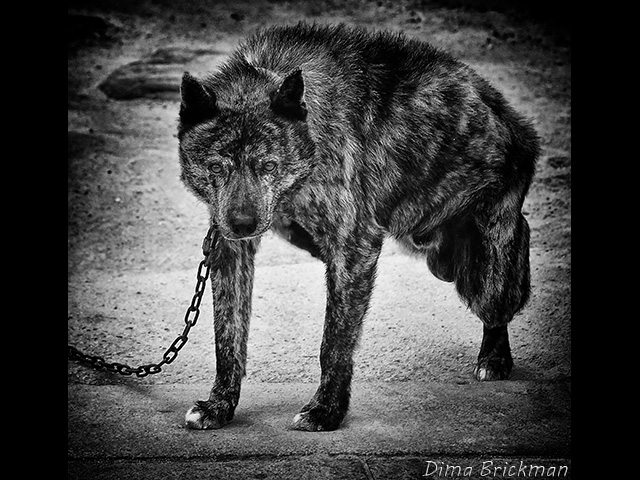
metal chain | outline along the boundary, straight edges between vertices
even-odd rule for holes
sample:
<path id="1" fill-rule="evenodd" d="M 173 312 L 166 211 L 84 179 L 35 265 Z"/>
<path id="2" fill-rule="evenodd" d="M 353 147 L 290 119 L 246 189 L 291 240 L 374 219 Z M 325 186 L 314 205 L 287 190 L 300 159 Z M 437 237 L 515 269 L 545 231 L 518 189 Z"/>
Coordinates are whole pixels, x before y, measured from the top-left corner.
<path id="1" fill-rule="evenodd" d="M 200 262 L 197 272 L 197 281 L 194 295 L 184 317 L 185 326 L 182 332 L 165 351 L 160 362 L 142 365 L 134 368 L 122 363 L 112 362 L 106 362 L 103 357 L 85 354 L 72 345 L 68 345 L 68 359 L 81 362 L 90 366 L 95 369 L 101 369 L 127 376 L 134 374 L 138 377 L 144 377 L 150 374 L 160 373 L 163 365 L 172 363 L 176 358 L 179 352 L 188 341 L 188 334 L 197 321 L 200 313 L 199 307 L 206 287 L 206 281 L 209 277 L 211 265 L 210 254 L 213 247 L 216 243 L 218 233 L 213 224 L 209 229 L 203 241 L 202 250 L 205 258 Z"/>

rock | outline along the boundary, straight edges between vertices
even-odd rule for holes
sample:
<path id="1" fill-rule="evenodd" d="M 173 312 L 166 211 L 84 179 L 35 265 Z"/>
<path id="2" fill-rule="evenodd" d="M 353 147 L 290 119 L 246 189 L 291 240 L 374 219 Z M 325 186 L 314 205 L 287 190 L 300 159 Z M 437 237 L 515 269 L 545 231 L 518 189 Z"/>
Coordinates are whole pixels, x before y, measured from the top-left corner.
<path id="1" fill-rule="evenodd" d="M 128 100 L 138 98 L 178 98 L 179 92 L 181 75 L 183 70 L 176 65 L 150 64 L 142 62 L 134 62 L 118 69 L 111 74 L 99 87 L 108 97 L 118 100 Z"/>
<path id="2" fill-rule="evenodd" d="M 178 100 L 182 75 L 184 71 L 197 72 L 205 72 L 211 70 L 225 58 L 226 52 L 209 49 L 196 49 L 176 46 L 159 49 L 142 59 L 123 66 L 115 70 L 99 85 L 99 89 L 109 97 L 118 100 L 129 100 L 139 98 L 144 98 L 170 100 Z"/>
<path id="3" fill-rule="evenodd" d="M 157 49 L 142 61 L 151 64 L 185 64 L 194 61 L 201 57 L 225 55 L 225 52 L 210 49 L 200 48 L 188 48 L 176 46 Z"/>

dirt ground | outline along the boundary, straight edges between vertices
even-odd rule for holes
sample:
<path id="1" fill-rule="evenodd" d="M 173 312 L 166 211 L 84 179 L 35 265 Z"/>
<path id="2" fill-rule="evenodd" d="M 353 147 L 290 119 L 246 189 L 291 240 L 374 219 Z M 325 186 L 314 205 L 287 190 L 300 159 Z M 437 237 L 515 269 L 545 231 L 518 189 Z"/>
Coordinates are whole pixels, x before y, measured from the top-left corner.
<path id="1" fill-rule="evenodd" d="M 200 246 L 207 227 L 207 210 L 180 184 L 176 137 L 179 75 L 185 70 L 202 73 L 225 57 L 243 37 L 263 26 L 306 20 L 320 22 L 342 22 L 378 29 L 399 30 L 449 51 L 472 66 L 507 96 L 517 110 L 531 119 L 541 138 L 542 153 L 524 211 L 531 227 L 532 300 L 537 306 L 537 315 L 551 320 L 520 326 L 520 344 L 535 343 L 537 368 L 564 376 L 570 375 L 571 263 L 571 36 L 567 21 L 540 8 L 512 10 L 508 2 L 370 1 L 204 1 L 106 1 L 69 2 L 68 45 L 68 216 L 69 338 L 93 342 L 90 350 L 121 356 L 139 345 L 104 334 L 110 320 L 144 314 L 145 304 L 154 301 L 144 290 L 136 291 L 132 298 L 104 297 L 98 302 L 104 309 L 97 313 L 86 306 L 92 283 L 109 277 L 116 285 L 124 276 L 189 271 L 185 281 L 190 283 L 200 257 Z M 308 263 L 310 257 L 268 234 L 257 258 L 257 266 Z M 146 340 L 156 350 L 175 334 L 173 329 L 165 326 Z M 131 73 L 151 72 L 151 83 L 132 86 Z M 91 380 L 87 374 L 72 366 L 69 373 L 77 381 Z M 189 299 L 168 298 L 162 301 L 177 304 L 178 312 Z M 389 244 L 383 255 L 399 255 L 398 249 Z M 546 340 L 534 340 L 541 331 Z M 561 367 L 556 366 L 560 355 L 564 360 Z M 110 346 L 113 341 L 123 342 L 118 347 Z M 549 357 L 547 351 L 562 352 Z"/>

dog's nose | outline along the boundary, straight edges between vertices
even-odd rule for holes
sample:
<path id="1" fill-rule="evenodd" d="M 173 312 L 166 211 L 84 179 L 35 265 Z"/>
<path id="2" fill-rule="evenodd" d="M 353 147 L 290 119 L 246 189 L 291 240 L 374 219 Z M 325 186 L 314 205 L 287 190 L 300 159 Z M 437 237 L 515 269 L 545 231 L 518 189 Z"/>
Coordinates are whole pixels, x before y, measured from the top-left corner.
<path id="1" fill-rule="evenodd" d="M 249 236 L 255 232 L 257 227 L 257 220 L 254 216 L 250 215 L 242 214 L 238 214 L 229 219 L 229 224 L 233 233 L 240 238 Z"/>

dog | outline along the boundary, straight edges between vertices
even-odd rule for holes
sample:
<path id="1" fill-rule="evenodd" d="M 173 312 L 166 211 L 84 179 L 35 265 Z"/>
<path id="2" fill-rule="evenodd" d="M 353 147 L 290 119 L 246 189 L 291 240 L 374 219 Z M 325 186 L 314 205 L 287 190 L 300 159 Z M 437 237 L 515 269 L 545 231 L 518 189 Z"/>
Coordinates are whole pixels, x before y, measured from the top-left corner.
<path id="1" fill-rule="evenodd" d="M 233 419 L 245 370 L 255 257 L 261 235 L 271 229 L 326 263 L 327 298 L 323 336 L 320 351 L 321 379 L 316 393 L 293 419 L 293 430 L 328 431 L 338 429 L 349 408 L 354 353 L 372 293 L 379 255 L 385 238 L 397 239 L 411 253 L 421 255 L 436 278 L 454 283 L 461 300 L 483 321 L 483 337 L 474 375 L 480 381 L 507 379 L 513 366 L 506 326 L 530 296 L 529 226 L 521 210 L 535 170 L 540 145 L 534 128 L 507 103 L 503 95 L 465 64 L 426 43 L 388 32 L 371 32 L 354 26 L 301 24 L 266 28 L 247 38 L 218 70 L 199 79 L 186 72 L 182 78 L 178 133 L 182 182 L 208 207 L 211 219 L 220 234 L 211 256 L 217 374 L 208 401 L 199 401 L 185 414 L 186 427 L 199 429 L 220 428 Z"/>

